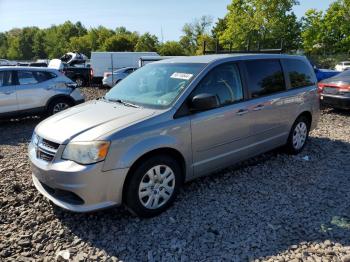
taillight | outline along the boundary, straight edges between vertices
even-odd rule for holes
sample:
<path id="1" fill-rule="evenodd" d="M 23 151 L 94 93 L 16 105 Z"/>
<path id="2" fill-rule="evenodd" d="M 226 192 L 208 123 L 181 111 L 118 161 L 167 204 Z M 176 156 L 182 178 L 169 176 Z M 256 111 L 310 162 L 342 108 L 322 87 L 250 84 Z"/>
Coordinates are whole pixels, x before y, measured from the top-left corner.
<path id="1" fill-rule="evenodd" d="M 93 68 L 90 68 L 90 77 L 93 78 L 94 74 Z"/>
<path id="2" fill-rule="evenodd" d="M 324 84 L 320 83 L 318 83 L 318 92 L 319 94 L 322 93 L 324 86 Z"/>

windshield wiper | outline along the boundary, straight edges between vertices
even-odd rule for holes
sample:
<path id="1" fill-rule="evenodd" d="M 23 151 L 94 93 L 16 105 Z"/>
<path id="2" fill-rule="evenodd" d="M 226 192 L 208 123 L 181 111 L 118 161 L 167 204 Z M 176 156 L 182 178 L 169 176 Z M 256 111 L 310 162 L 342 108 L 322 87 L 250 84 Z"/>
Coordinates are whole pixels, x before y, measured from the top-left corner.
<path id="1" fill-rule="evenodd" d="M 139 108 L 141 107 L 137 105 L 120 99 L 111 99 L 104 97 L 102 97 L 102 99 L 112 102 L 114 102 L 122 104 L 126 106 L 137 108 Z"/>

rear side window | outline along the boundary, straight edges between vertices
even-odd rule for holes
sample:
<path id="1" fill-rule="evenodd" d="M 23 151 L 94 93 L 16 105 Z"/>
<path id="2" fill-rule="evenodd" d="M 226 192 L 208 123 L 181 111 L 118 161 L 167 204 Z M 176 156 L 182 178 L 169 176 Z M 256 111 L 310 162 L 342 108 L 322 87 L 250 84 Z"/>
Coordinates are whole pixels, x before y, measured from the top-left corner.
<path id="1" fill-rule="evenodd" d="M 246 65 L 248 76 L 248 88 L 250 92 L 252 98 L 256 98 L 268 95 L 279 92 L 285 90 L 285 84 L 284 77 L 281 65 L 279 60 L 254 60 L 252 61 L 247 61 Z"/>
<path id="2" fill-rule="evenodd" d="M 24 71 L 20 70 L 22 71 L 17 71 L 17 75 L 19 84 L 22 85 L 34 84 L 38 83 L 38 82 L 31 71 Z"/>
<path id="3" fill-rule="evenodd" d="M 48 80 L 56 77 L 56 75 L 50 72 L 38 71 L 33 71 L 33 74 L 36 80 L 39 82 L 47 81 Z"/>
<path id="4" fill-rule="evenodd" d="M 130 68 L 132 69 L 129 69 L 125 70 L 125 73 L 128 74 L 132 73 L 134 70 L 135 69 Z"/>
<path id="5" fill-rule="evenodd" d="M 315 85 L 315 81 L 312 73 L 309 66 L 304 62 L 300 60 L 294 59 L 289 59 L 283 61 L 284 66 L 286 71 L 289 76 L 291 87 L 292 88 L 297 88 L 310 86 Z"/>
<path id="6" fill-rule="evenodd" d="M 5 86 L 9 86 L 13 85 L 13 83 L 12 72 L 10 71 L 0 71 L 0 87 Z"/>

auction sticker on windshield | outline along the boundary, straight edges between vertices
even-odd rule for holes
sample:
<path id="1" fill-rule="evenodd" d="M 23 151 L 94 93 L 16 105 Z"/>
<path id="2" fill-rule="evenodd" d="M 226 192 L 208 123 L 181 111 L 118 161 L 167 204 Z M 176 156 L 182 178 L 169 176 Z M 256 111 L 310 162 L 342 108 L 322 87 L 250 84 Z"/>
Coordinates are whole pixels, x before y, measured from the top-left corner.
<path id="1" fill-rule="evenodd" d="M 174 72 L 171 76 L 171 78 L 178 79 L 187 80 L 192 79 L 190 78 L 194 75 L 193 74 L 183 73 Z"/>

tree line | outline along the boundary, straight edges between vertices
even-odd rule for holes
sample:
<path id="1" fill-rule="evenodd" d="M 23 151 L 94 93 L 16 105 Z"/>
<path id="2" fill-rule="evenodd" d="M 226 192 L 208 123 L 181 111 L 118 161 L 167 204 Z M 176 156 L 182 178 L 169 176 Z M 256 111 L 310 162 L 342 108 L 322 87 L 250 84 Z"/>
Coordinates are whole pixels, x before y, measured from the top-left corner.
<path id="1" fill-rule="evenodd" d="M 209 16 L 204 16 L 184 25 L 182 30 L 183 34 L 178 41 L 169 41 L 162 43 L 155 35 L 148 33 L 141 34 L 127 30 L 125 27 L 119 27 L 113 30 L 102 26 L 88 29 L 79 22 L 75 23 L 68 21 L 60 25 L 54 25 L 48 28 L 42 29 L 35 27 L 16 28 L 9 31 L 0 33 L 0 58 L 4 58 L 16 60 L 29 60 L 41 58 L 57 58 L 69 51 L 77 51 L 90 56 L 91 51 L 155 51 L 162 55 L 189 55 L 202 54 L 204 40 L 207 44 L 207 49 L 215 50 L 218 45 L 220 49 L 247 50 L 253 50 L 271 48 L 279 48 L 282 44 L 285 51 L 292 52 L 303 51 L 308 54 L 327 54 L 348 53 L 350 49 L 350 0 L 337 0 L 330 4 L 329 8 L 325 12 L 314 9 L 307 10 L 305 14 L 301 19 L 297 18 L 292 8 L 300 3 L 296 0 L 233 0 L 227 7 L 227 13 L 224 17 L 218 19 L 213 25 L 213 19 Z"/>

